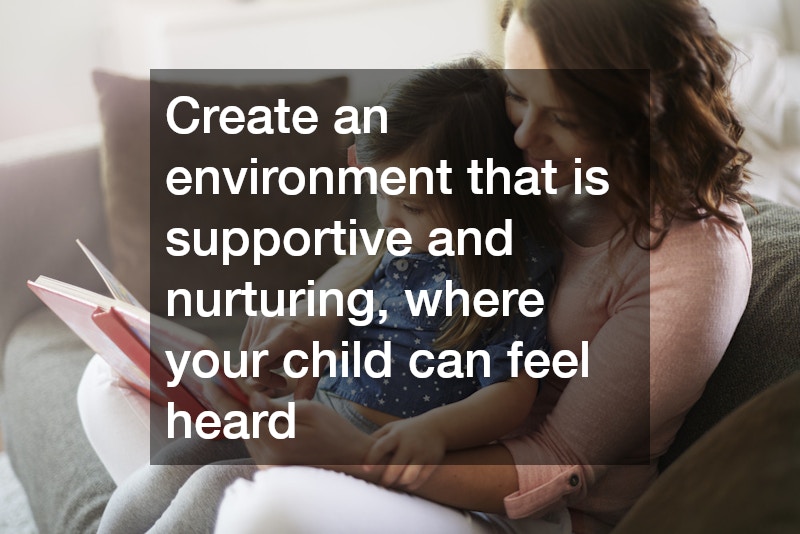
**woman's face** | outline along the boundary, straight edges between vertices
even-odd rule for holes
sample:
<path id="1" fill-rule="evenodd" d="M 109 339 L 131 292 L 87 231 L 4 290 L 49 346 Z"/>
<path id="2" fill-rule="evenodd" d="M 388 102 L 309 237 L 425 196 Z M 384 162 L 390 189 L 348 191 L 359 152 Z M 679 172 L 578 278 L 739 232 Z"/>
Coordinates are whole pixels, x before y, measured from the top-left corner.
<path id="1" fill-rule="evenodd" d="M 559 99 L 547 70 L 548 66 L 534 33 L 516 13 L 510 18 L 505 35 L 505 71 L 507 82 L 506 110 L 509 118 L 516 128 L 514 139 L 516 145 L 523 151 L 527 165 L 539 169 L 544 168 L 546 160 L 552 160 L 552 166 L 557 170 L 553 176 L 553 186 L 560 187 L 573 184 L 576 166 L 587 170 L 590 166 L 603 165 L 598 149 L 580 135 L 580 124 L 577 115 Z M 576 164 L 576 158 L 580 158 L 580 163 Z"/>

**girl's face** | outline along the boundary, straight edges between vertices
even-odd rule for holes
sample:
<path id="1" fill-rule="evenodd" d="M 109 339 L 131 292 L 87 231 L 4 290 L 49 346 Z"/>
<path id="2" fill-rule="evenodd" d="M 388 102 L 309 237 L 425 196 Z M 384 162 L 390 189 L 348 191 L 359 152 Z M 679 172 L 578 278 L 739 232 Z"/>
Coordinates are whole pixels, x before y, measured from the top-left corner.
<path id="1" fill-rule="evenodd" d="M 445 226 L 439 211 L 435 196 L 426 194 L 426 184 L 424 179 L 418 179 L 415 194 L 408 193 L 408 187 L 401 195 L 389 195 L 379 189 L 376 202 L 378 219 L 385 228 L 403 228 L 410 234 L 412 242 L 412 252 L 427 252 L 431 239 L 430 234 L 432 230 Z M 403 170 L 408 177 L 410 166 L 399 160 L 391 160 L 373 166 L 379 175 L 389 167 L 397 167 Z"/>
<path id="2" fill-rule="evenodd" d="M 580 135 L 580 126 L 577 115 L 560 101 L 547 72 L 548 67 L 535 34 L 515 12 L 510 19 L 506 29 L 504 46 L 507 86 L 506 107 L 507 115 L 516 128 L 514 142 L 524 153 L 526 165 L 539 169 L 545 168 L 545 160 L 551 160 L 556 171 L 553 175 L 553 186 L 560 187 L 574 183 L 574 170 L 578 165 L 584 170 L 594 165 L 604 165 L 598 149 Z M 575 158 L 580 158 L 581 162 L 576 165 Z"/>

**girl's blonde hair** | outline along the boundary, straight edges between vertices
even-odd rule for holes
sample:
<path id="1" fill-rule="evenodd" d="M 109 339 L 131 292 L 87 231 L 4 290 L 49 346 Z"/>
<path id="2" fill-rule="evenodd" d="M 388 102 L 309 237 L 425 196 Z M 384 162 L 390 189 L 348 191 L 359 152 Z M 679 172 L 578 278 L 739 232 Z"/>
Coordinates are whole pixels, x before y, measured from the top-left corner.
<path id="1" fill-rule="evenodd" d="M 380 102 L 387 112 L 388 132 L 358 135 L 355 142 L 359 163 L 371 165 L 401 157 L 424 166 L 435 167 L 444 159 L 453 170 L 450 179 L 452 194 L 438 195 L 437 204 L 449 229 L 477 228 L 483 237 L 490 229 L 503 227 L 506 218 L 512 221 L 513 255 L 497 257 L 487 254 L 451 257 L 451 265 L 463 288 L 472 296 L 481 289 L 499 290 L 528 287 L 523 238 L 527 236 L 536 242 L 555 246 L 556 238 L 547 203 L 541 197 L 498 193 L 487 195 L 472 194 L 467 170 L 474 159 L 485 169 L 487 159 L 492 158 L 494 167 L 508 168 L 513 180 L 514 172 L 524 164 L 521 152 L 513 143 L 514 128 L 506 116 L 504 102 L 506 87 L 502 72 L 496 66 L 481 58 L 471 57 L 442 65 L 418 71 L 391 89 Z M 474 314 L 463 317 L 459 311 L 448 320 L 436 342 L 437 348 L 469 349 L 480 341 L 481 336 L 501 325 L 503 318 L 487 319 Z M 380 132 L 376 117 L 371 132 Z M 370 276 L 376 265 L 376 260 L 371 263 Z"/>

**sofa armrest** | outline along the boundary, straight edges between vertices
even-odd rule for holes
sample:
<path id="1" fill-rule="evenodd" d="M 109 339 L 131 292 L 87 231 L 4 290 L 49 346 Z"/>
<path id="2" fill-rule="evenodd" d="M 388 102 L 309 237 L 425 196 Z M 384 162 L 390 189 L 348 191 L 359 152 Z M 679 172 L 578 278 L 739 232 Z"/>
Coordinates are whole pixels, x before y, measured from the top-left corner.
<path id="1" fill-rule="evenodd" d="M 758 395 L 730 414 L 675 462 L 649 489 L 614 530 L 612 534 L 669 534 L 678 532 L 683 534 L 768 532 L 772 533 L 795 532 L 800 524 L 800 509 L 797 505 L 797 497 L 800 492 L 800 457 L 797 453 L 800 440 L 800 371 L 795 373 Z"/>
<path id="2" fill-rule="evenodd" d="M 99 278 L 76 244 L 75 239 L 80 238 L 101 258 L 108 258 L 108 250 L 100 180 L 98 146 L 100 135 L 97 126 L 28 139 L 10 141 L 0 145 L 0 229 L 0 247 L 4 260 L 0 265 L 0 285 L 3 289 L 3 297 L 0 301 L 0 364 L 9 332 L 19 320 L 38 306 L 39 302 L 26 286 L 26 281 L 42 274 L 87 287 L 100 288 Z M 2 387 L 2 366 L 0 366 L 0 391 Z"/>
<path id="3" fill-rule="evenodd" d="M 753 276 L 748 303 L 724 356 L 709 380 L 702 396 L 689 412 L 670 449 L 659 461 L 662 471 L 723 418 L 745 402 L 770 386 L 800 370 L 800 332 L 797 328 L 800 312 L 797 297 L 800 292 L 800 279 L 797 274 L 800 263 L 800 210 L 756 197 L 754 203 L 757 212 L 746 206 L 743 211 L 752 237 Z"/>

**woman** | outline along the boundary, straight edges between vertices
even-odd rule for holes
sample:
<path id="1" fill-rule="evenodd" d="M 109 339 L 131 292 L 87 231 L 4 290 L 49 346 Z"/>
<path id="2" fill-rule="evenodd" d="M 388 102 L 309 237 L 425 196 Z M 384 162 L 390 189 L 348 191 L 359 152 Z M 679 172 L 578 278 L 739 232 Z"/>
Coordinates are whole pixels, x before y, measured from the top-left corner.
<path id="1" fill-rule="evenodd" d="M 520 532 L 558 531 L 595 532 L 609 531 L 657 476 L 657 458 L 664 453 L 727 346 L 747 300 L 751 272 L 749 235 L 739 208 L 748 154 L 737 145 L 743 130 L 732 112 L 725 74 L 731 55 L 705 10 L 694 0 L 614 0 L 604 1 L 527 0 L 507 6 L 505 56 L 509 88 L 507 111 L 516 128 L 515 141 L 533 167 L 555 159 L 560 192 L 553 204 L 565 241 L 559 285 L 549 309 L 553 349 L 572 348 L 582 340 L 590 340 L 590 379 L 562 383 L 548 378 L 536 403 L 526 435 L 487 447 L 451 453 L 423 487 L 409 489 L 415 495 L 452 507 L 545 520 L 509 520 L 489 514 L 465 514 L 319 469 L 295 467 L 272 468 L 257 474 L 254 482 L 239 481 L 228 491 L 219 516 L 219 532 L 254 520 L 254 524 L 292 526 L 297 531 L 311 531 L 327 518 L 343 530 L 355 531 L 374 520 L 412 532 L 411 519 L 430 531 L 491 531 L 496 521 Z M 316 451 L 296 451 L 289 443 L 263 441 L 250 447 L 258 464 L 302 463 L 320 449 L 329 450 L 329 463 L 361 462 L 350 448 L 337 457 L 337 439 L 343 433 L 365 451 L 371 439 L 352 432 L 334 416 L 309 403 L 297 412 L 301 433 L 316 437 Z M 303 344 L 323 326 L 305 322 L 251 324 L 243 342 L 250 347 L 268 346 L 274 351 Z M 608 170 L 610 189 L 606 195 L 571 194 L 574 158 L 579 157 L 584 169 L 593 163 Z M 359 467 L 337 465 L 330 468 L 374 483 L 379 479 Z M 347 286 L 346 273 L 343 266 L 328 274 L 329 284 Z M 528 69 L 551 69 L 548 77 Z M 252 512 L 256 502 L 266 508 Z"/>
<path id="2" fill-rule="evenodd" d="M 704 9 L 694 0 L 526 0 L 507 5 L 505 52 L 508 85 L 507 112 L 516 129 L 514 139 L 530 166 L 544 168 L 547 159 L 555 166 L 553 208 L 563 236 L 564 258 L 556 290 L 548 307 L 550 340 L 554 349 L 580 352 L 581 341 L 589 341 L 589 378 L 545 379 L 526 426 L 515 438 L 478 448 L 450 452 L 425 483 L 417 487 L 398 480 L 399 492 L 381 486 L 380 470 L 360 466 L 373 441 L 325 406 L 298 401 L 295 440 L 249 440 L 249 452 L 258 465 L 324 465 L 328 467 L 270 467 L 232 485 L 227 492 L 218 517 L 218 532 L 416 531 L 455 532 L 602 532 L 610 530 L 657 476 L 657 460 L 666 450 L 726 348 L 746 303 L 750 279 L 750 239 L 739 208 L 747 154 L 737 146 L 742 130 L 731 109 L 725 70 L 731 56 Z M 334 344 L 341 319 L 307 317 L 249 323 L 242 342 L 247 349 L 268 348 L 273 356 L 320 341 Z M 317 287 L 352 288 L 350 265 L 341 262 L 317 282 Z M 593 182 L 573 177 L 595 166 L 607 169 L 608 192 L 592 195 Z M 243 408 L 216 388 L 208 392 L 221 410 Z M 255 395 L 252 409 L 269 410 L 277 406 L 267 395 Z M 299 384 L 295 395 L 309 398 L 315 387 L 313 378 Z"/>

